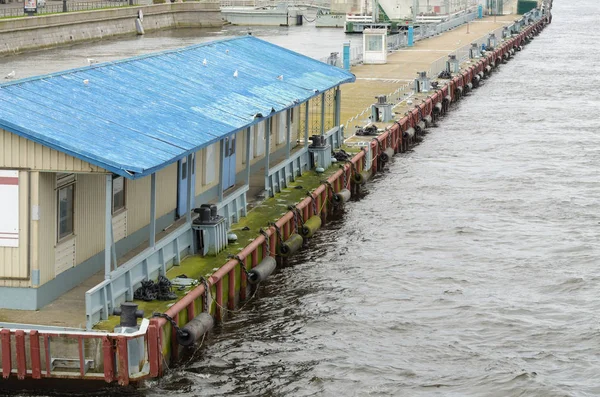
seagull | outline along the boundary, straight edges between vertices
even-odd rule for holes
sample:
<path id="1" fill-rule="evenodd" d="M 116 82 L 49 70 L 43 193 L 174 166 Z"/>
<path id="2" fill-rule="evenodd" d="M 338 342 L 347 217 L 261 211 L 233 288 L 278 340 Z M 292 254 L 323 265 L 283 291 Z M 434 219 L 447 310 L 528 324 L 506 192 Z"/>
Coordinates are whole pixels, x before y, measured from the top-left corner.
<path id="1" fill-rule="evenodd" d="M 225 54 L 229 54 L 229 50 L 227 48 L 225 52 L 227 53 Z"/>
<path id="2" fill-rule="evenodd" d="M 11 79 L 15 78 L 16 74 L 16 73 L 14 70 L 12 71 L 5 76 L 5 79 Z"/>
<path id="3" fill-rule="evenodd" d="M 202 63 L 204 66 L 207 66 L 208 63 L 206 58 L 205 58 Z"/>
<path id="4" fill-rule="evenodd" d="M 86 86 L 87 85 L 89 84 L 89 81 L 90 80 L 87 79 L 83 80 L 83 82 Z"/>
<path id="5" fill-rule="evenodd" d="M 87 58 L 88 65 L 90 65 L 98 63 L 99 62 L 95 59 L 91 58 Z"/>
<path id="6" fill-rule="evenodd" d="M 276 78 L 279 80 L 283 80 L 283 75 L 280 75 Z"/>
<path id="7" fill-rule="evenodd" d="M 237 68 L 234 72 L 233 77 L 236 78 L 238 77 L 238 72 Z"/>

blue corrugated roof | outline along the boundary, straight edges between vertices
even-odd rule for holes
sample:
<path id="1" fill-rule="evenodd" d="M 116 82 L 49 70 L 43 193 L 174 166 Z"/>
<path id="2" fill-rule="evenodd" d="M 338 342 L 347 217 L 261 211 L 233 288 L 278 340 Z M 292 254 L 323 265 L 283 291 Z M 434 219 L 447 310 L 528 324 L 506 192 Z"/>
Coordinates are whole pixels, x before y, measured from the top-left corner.
<path id="1" fill-rule="evenodd" d="M 255 115 L 267 116 L 291 107 L 335 86 L 356 80 L 351 73 L 250 36 L 215 42 L 21 80 L 0 86 L 0 127 L 11 132 L 129 178 L 136 178 L 150 174 L 187 155 L 218 140 L 224 136 L 260 121 Z"/>

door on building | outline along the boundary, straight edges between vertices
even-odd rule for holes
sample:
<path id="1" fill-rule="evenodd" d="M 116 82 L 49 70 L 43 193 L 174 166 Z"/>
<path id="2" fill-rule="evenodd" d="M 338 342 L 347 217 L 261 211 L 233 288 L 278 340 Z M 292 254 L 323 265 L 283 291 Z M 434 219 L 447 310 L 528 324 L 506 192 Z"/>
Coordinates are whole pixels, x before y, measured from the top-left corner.
<path id="1" fill-rule="evenodd" d="M 223 172 L 222 179 L 223 191 L 235 185 L 236 169 L 236 139 L 235 134 L 233 134 L 223 140 L 224 147 L 224 151 Z"/>
<path id="2" fill-rule="evenodd" d="M 180 217 L 184 216 L 188 210 L 187 205 L 187 182 L 188 174 L 187 161 L 187 157 L 178 162 L 178 191 L 177 212 L 177 216 Z M 195 192 L 195 154 L 192 155 L 192 163 L 191 182 L 192 192 L 196 193 Z M 192 194 L 191 203 L 192 210 L 195 206 L 195 194 Z"/>

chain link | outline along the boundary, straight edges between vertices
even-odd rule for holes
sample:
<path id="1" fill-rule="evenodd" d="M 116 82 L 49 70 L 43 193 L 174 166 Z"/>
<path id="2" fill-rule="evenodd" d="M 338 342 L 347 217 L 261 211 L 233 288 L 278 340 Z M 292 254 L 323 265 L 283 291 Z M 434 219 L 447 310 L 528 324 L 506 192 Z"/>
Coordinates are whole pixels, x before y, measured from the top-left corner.
<path id="1" fill-rule="evenodd" d="M 282 244 L 283 246 L 284 242 L 283 237 L 282 236 L 280 227 L 275 223 L 271 223 L 270 225 L 274 227 L 276 231 L 277 237 L 281 246 Z"/>
<path id="2" fill-rule="evenodd" d="M 152 314 L 152 318 L 157 317 L 163 318 L 169 322 L 175 330 L 175 331 L 178 335 L 183 336 L 184 333 L 173 318 L 165 313 L 158 313 L 156 312 Z"/>
<path id="3" fill-rule="evenodd" d="M 310 191 L 307 191 L 307 196 L 311 198 L 313 210 L 313 214 L 316 215 L 318 214 L 317 210 L 317 206 L 315 197 L 313 195 Z"/>
<path id="4" fill-rule="evenodd" d="M 264 236 L 267 255 L 268 256 L 272 255 L 271 254 L 270 245 L 270 238 L 268 234 L 261 228 L 259 232 L 260 232 L 260 234 Z"/>
<path id="5" fill-rule="evenodd" d="M 247 269 L 243 261 L 239 256 L 240 255 L 230 255 L 229 257 L 238 261 L 238 265 L 239 264 L 241 269 L 245 274 L 247 278 L 249 274 Z"/>
<path id="6" fill-rule="evenodd" d="M 299 227 L 303 227 L 304 223 L 303 215 L 302 214 L 300 210 L 295 206 L 290 205 L 288 208 L 294 215 L 294 219 L 295 225 L 294 223 L 295 228 L 295 232 L 298 233 Z"/>
<path id="7" fill-rule="evenodd" d="M 342 177 L 343 189 L 347 189 L 347 172 L 345 167 L 342 163 L 340 166 L 343 172 Z"/>
<path id="8" fill-rule="evenodd" d="M 325 184 L 328 188 L 329 192 L 327 195 L 328 200 L 331 196 L 335 195 L 335 190 L 333 186 L 328 180 L 321 181 L 322 184 Z"/>
<path id="9" fill-rule="evenodd" d="M 207 279 L 203 277 L 200 277 L 200 282 L 204 285 L 205 291 L 204 297 L 203 300 L 203 311 L 207 313 L 209 312 L 208 305 L 210 291 L 210 287 Z"/>

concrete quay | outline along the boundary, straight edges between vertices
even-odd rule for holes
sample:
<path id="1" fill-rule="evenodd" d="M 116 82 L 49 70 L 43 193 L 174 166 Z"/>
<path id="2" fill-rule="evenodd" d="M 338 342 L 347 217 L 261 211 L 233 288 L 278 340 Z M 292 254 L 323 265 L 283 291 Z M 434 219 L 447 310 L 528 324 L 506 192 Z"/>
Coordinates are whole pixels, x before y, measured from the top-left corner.
<path id="1" fill-rule="evenodd" d="M 149 31 L 161 29 L 185 27 L 211 27 L 222 26 L 222 21 L 219 3 L 210 1 L 202 2 L 171 3 L 141 6 L 123 7 L 76 12 L 53 14 L 0 20 L 0 55 L 11 54 L 29 50 L 52 47 L 60 45 L 100 39 L 113 36 L 129 34 L 136 34 L 136 21 L 141 11 L 143 15 L 143 26 L 145 31 Z"/>

